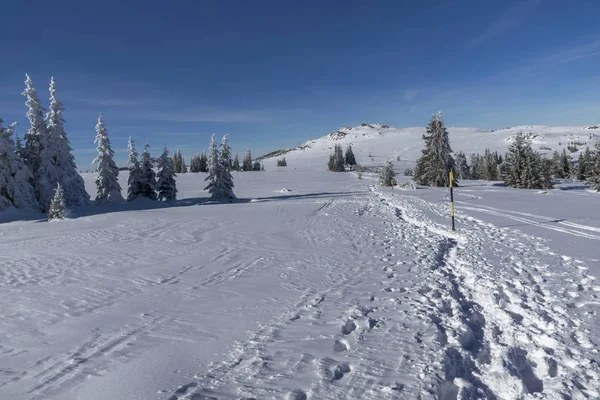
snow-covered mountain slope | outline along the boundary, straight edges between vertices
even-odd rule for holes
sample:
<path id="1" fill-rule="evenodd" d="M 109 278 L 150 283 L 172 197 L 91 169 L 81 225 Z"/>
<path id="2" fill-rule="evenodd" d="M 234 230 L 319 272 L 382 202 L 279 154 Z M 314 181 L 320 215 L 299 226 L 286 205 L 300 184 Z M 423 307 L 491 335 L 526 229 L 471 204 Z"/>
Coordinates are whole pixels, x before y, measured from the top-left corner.
<path id="1" fill-rule="evenodd" d="M 357 127 L 343 127 L 321 138 L 308 141 L 284 155 L 292 167 L 297 163 L 317 168 L 325 168 L 329 155 L 336 143 L 343 146 L 352 145 L 358 163 L 362 165 L 382 165 L 387 160 L 396 161 L 399 156 L 403 166 L 414 167 L 415 160 L 420 156 L 423 144 L 422 137 L 425 132 L 425 127 L 396 128 L 380 124 L 365 124 Z M 531 126 L 519 126 L 493 131 L 470 128 L 448 128 L 451 146 L 454 152 L 463 151 L 468 155 L 472 153 L 483 153 L 486 148 L 503 153 L 507 151 L 512 139 L 518 132 L 531 133 L 530 137 L 534 148 L 545 154 L 549 154 L 556 150 L 561 151 L 571 144 L 575 144 L 579 151 L 584 150 L 586 146 L 592 147 L 595 141 L 600 138 L 600 128 L 593 126 L 552 126 L 535 125 Z M 275 167 L 275 157 L 263 160 L 267 167 Z M 574 157 L 578 157 L 578 152 L 567 152 Z"/>
<path id="2" fill-rule="evenodd" d="M 105 400 L 373 399 L 461 400 L 466 399 L 600 399 L 600 282 L 598 195 L 579 183 L 564 183 L 544 193 L 500 187 L 490 182 L 463 181 L 455 193 L 457 232 L 448 232 L 448 189 L 430 188 L 406 191 L 372 186 L 376 176 L 367 172 L 361 181 L 354 174 L 319 171 L 298 162 L 293 166 L 259 172 L 233 173 L 238 202 L 229 205 L 206 202 L 204 174 L 178 175 L 179 201 L 171 205 L 148 201 L 75 210 L 79 218 L 53 223 L 37 220 L 0 223 L 0 399 Z M 84 175 L 87 191 L 93 196 L 95 175 Z"/>

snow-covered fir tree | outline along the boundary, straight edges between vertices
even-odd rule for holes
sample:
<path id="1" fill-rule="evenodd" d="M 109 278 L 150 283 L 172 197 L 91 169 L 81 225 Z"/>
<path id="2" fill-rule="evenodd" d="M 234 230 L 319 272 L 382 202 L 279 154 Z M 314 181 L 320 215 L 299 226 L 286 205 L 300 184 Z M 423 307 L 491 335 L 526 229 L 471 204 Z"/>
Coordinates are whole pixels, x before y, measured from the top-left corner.
<path id="1" fill-rule="evenodd" d="M 509 148 L 509 150 L 505 157 L 505 168 L 506 172 L 505 177 L 505 181 L 509 186 L 517 188 L 523 187 L 522 182 L 523 171 L 525 167 L 526 159 L 525 161 L 527 149 L 531 146 L 521 131 L 515 137 Z"/>
<path id="2" fill-rule="evenodd" d="M 25 141 L 25 161 L 34 176 L 37 174 L 41 162 L 40 155 L 43 145 L 47 138 L 47 131 L 44 119 L 44 110 L 29 75 L 26 75 L 26 79 L 25 83 L 26 87 L 22 95 L 26 97 L 26 104 L 28 108 L 27 115 L 30 124 L 27 132 L 24 137 Z"/>
<path id="3" fill-rule="evenodd" d="M 15 148 L 15 144 L 12 138 L 14 125 L 13 123 L 6 128 L 2 127 L 2 121 L 0 118 L 0 211 L 12 206 L 21 209 L 34 209 L 39 211 L 40 207 L 33 187 L 31 183 L 33 177 L 28 167 L 20 156 Z"/>
<path id="4" fill-rule="evenodd" d="M 540 182 L 541 188 L 548 189 L 553 188 L 552 173 L 552 161 L 540 156 L 540 163 L 541 161 L 540 168 L 541 168 L 540 173 Z"/>
<path id="5" fill-rule="evenodd" d="M 590 165 L 588 166 L 589 170 L 588 176 L 587 180 L 591 183 L 593 189 L 600 192 L 600 141 L 595 142 L 595 151 L 592 153 L 590 153 Z"/>
<path id="6" fill-rule="evenodd" d="M 54 195 L 50 203 L 48 213 L 48 221 L 54 221 L 61 220 L 67 217 L 67 210 L 64 197 L 64 192 L 59 182 L 57 184 Z"/>
<path id="7" fill-rule="evenodd" d="M 459 151 L 456 156 L 455 160 L 456 164 L 455 170 L 457 175 L 456 178 L 460 180 L 465 179 L 470 179 L 470 174 L 469 167 L 467 163 L 466 155 L 461 151 Z"/>
<path id="8" fill-rule="evenodd" d="M 388 160 L 385 165 L 381 171 L 379 177 L 379 182 L 381 186 L 395 186 L 396 184 L 394 167 L 392 163 Z"/>
<path id="9" fill-rule="evenodd" d="M 204 190 L 208 190 L 211 195 L 217 190 L 217 183 L 219 178 L 220 172 L 220 167 L 218 147 L 213 134 L 211 137 L 211 141 L 209 147 L 208 157 L 207 161 L 208 175 L 204 180 L 209 183 Z"/>
<path id="10" fill-rule="evenodd" d="M 238 171 L 238 173 L 241 169 L 241 166 L 239 160 L 238 154 L 236 153 L 234 157 L 232 168 L 233 171 Z"/>
<path id="11" fill-rule="evenodd" d="M 571 177 L 571 156 L 567 154 L 566 150 L 564 148 L 563 150 L 560 159 L 560 169 L 564 178 L 568 178 Z"/>
<path id="12" fill-rule="evenodd" d="M 561 167 L 561 155 L 556 149 L 553 153 L 552 160 L 551 158 L 552 166 L 552 172 L 554 177 L 557 178 L 561 179 L 565 177 L 563 169 Z"/>
<path id="13" fill-rule="evenodd" d="M 345 172 L 345 160 L 342 149 L 341 145 L 334 145 L 334 152 L 330 156 L 328 164 L 328 170 L 335 172 Z"/>
<path id="14" fill-rule="evenodd" d="M 499 179 L 498 175 L 498 156 L 497 152 L 492 153 L 489 149 L 486 149 L 484 153 L 483 160 L 481 179 L 487 180 L 494 181 Z"/>
<path id="15" fill-rule="evenodd" d="M 415 181 L 422 185 L 443 187 L 449 185 L 449 169 L 454 167 L 454 160 L 451 155 L 452 152 L 449 141 L 448 133 L 443 121 L 441 112 L 436 115 L 432 115 L 432 119 L 427 127 L 426 134 L 422 137 L 425 143 L 425 147 L 422 151 L 422 155 L 417 162 L 415 173 Z"/>
<path id="16" fill-rule="evenodd" d="M 55 167 L 55 157 L 57 150 L 55 144 L 49 141 L 48 130 L 44 118 L 44 109 L 42 106 L 33 83 L 28 75 L 26 75 L 26 88 L 22 94 L 26 97 L 26 104 L 28 108 L 27 115 L 30 124 L 25 139 L 25 160 L 33 175 L 33 179 L 32 183 L 38 200 L 43 210 L 47 210 L 54 191 L 55 185 L 59 178 L 59 174 Z"/>
<path id="17" fill-rule="evenodd" d="M 479 154 L 473 153 L 470 157 L 471 164 L 470 169 L 470 179 L 478 180 L 479 179 L 483 179 L 482 177 L 484 174 L 484 168 L 483 159 Z"/>
<path id="18" fill-rule="evenodd" d="M 15 139 L 15 150 L 16 152 L 23 161 L 25 162 L 26 158 L 26 152 L 22 142 L 21 138 L 17 135 Z"/>
<path id="19" fill-rule="evenodd" d="M 228 143 L 228 136 L 226 135 L 222 138 L 222 142 L 220 146 L 219 162 L 220 168 L 216 191 L 212 193 L 212 198 L 222 200 L 232 201 L 236 199 L 236 197 L 233 191 L 234 185 L 231 170 L 232 160 L 231 149 Z"/>
<path id="20" fill-rule="evenodd" d="M 354 166 L 357 164 L 351 145 L 348 145 L 345 156 L 345 162 L 347 165 Z"/>
<path id="21" fill-rule="evenodd" d="M 65 203 L 67 207 L 80 206 L 89 204 L 90 197 L 85 188 L 84 180 L 78 172 L 74 157 L 72 153 L 72 149 L 65 130 L 64 107 L 62 103 L 57 99 L 55 82 L 53 77 L 50 83 L 50 102 L 49 111 L 46 118 L 48 135 L 47 145 L 42 150 L 41 154 L 43 158 L 49 157 L 52 161 L 53 167 L 56 174 L 56 182 L 60 182 L 60 186 L 63 191 Z M 56 184 L 53 178 L 49 183 Z"/>
<path id="22" fill-rule="evenodd" d="M 114 161 L 114 154 L 108 136 L 108 132 L 100 115 L 96 127 L 97 136 L 96 134 L 95 143 L 97 147 L 98 154 L 93 162 L 96 166 L 96 171 L 98 174 L 96 181 L 97 192 L 96 201 L 101 202 L 124 202 L 121 192 L 121 187 L 118 182 L 118 178 L 119 170 Z"/>
<path id="23" fill-rule="evenodd" d="M 156 187 L 156 174 L 154 170 L 152 160 L 149 151 L 148 152 L 149 145 L 145 143 L 144 147 L 144 151 L 142 155 L 140 166 L 140 191 L 139 196 L 145 197 L 152 200 L 157 200 Z"/>
<path id="24" fill-rule="evenodd" d="M 127 201 L 132 201 L 136 199 L 141 194 L 142 190 L 142 180 L 141 165 L 138 158 L 138 154 L 135 149 L 135 145 L 134 141 L 130 135 L 128 142 L 128 150 L 129 154 L 128 165 L 129 172 L 128 183 L 128 190 Z"/>
<path id="25" fill-rule="evenodd" d="M 158 165 L 159 171 L 157 175 L 158 181 L 157 179 L 158 201 L 174 201 L 177 197 L 177 190 L 175 176 L 176 176 L 173 170 L 173 161 L 169 156 L 167 147 L 165 146 L 162 154 L 158 161 Z"/>
<path id="26" fill-rule="evenodd" d="M 253 171 L 253 168 L 252 157 L 250 149 L 247 149 L 245 155 L 242 166 L 242 170 L 245 171 Z"/>

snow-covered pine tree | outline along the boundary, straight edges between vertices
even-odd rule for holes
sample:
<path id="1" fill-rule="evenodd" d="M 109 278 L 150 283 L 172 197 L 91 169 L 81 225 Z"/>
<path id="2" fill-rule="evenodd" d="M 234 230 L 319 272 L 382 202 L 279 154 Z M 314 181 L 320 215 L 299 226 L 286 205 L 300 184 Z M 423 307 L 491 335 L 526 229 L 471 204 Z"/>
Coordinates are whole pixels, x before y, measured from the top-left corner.
<path id="1" fill-rule="evenodd" d="M 328 164 L 328 170 L 335 172 L 345 172 L 345 161 L 341 145 L 334 145 L 334 152 L 330 156 Z"/>
<path id="2" fill-rule="evenodd" d="M 154 170 L 152 160 L 149 151 L 148 152 L 149 145 L 145 143 L 144 147 L 144 151 L 142 155 L 140 166 L 140 191 L 139 196 L 142 196 L 152 200 L 157 200 L 156 187 L 156 174 Z"/>
<path id="3" fill-rule="evenodd" d="M 207 173 L 208 171 L 208 160 L 207 155 L 205 151 L 204 150 L 200 156 L 199 164 L 200 172 Z"/>
<path id="4" fill-rule="evenodd" d="M 169 156 L 167 147 L 165 146 L 162 154 L 158 161 L 158 165 L 159 171 L 157 175 L 158 181 L 157 179 L 158 201 L 175 201 L 177 197 L 177 190 L 175 178 L 175 174 L 173 170 L 173 161 Z"/>
<path id="5" fill-rule="evenodd" d="M 25 162 L 26 156 L 26 152 L 24 147 L 23 146 L 21 138 L 17 135 L 15 139 L 15 150 L 16 152 L 23 161 Z"/>
<path id="6" fill-rule="evenodd" d="M 40 207 L 33 187 L 31 183 L 33 177 L 29 169 L 16 150 L 12 137 L 15 123 L 10 125 L 6 128 L 2 127 L 2 121 L 0 118 L 0 211 L 12 206 L 22 209 L 31 208 L 39 211 Z"/>
<path id="7" fill-rule="evenodd" d="M 128 142 L 128 147 L 129 155 L 128 166 L 129 170 L 128 185 L 128 190 L 127 201 L 132 201 L 136 199 L 141 193 L 142 189 L 142 183 L 141 166 L 138 158 L 138 154 L 135 149 L 135 145 L 134 141 L 130 135 Z"/>
<path id="8" fill-rule="evenodd" d="M 253 166 L 251 152 L 249 148 L 246 151 L 242 167 L 243 171 L 251 171 L 253 170 Z"/>
<path id="9" fill-rule="evenodd" d="M 567 154 L 565 149 L 563 149 L 560 159 L 560 167 L 562 174 L 564 178 L 569 178 L 571 175 L 571 156 Z"/>
<path id="10" fill-rule="evenodd" d="M 63 189 L 58 182 L 54 195 L 50 203 L 48 213 L 48 221 L 52 222 L 53 221 L 61 220 L 67 217 L 67 211 L 65 202 Z"/>
<path id="11" fill-rule="evenodd" d="M 509 186 L 517 188 L 525 187 L 522 183 L 523 170 L 524 170 L 526 162 L 526 154 L 529 148 L 530 150 L 530 145 L 523 132 L 519 132 L 515 137 L 509 148 L 509 150 L 505 157 L 505 181 Z"/>
<path id="12" fill-rule="evenodd" d="M 470 174 L 469 167 L 467 163 L 466 155 L 461 151 L 459 151 L 456 156 L 455 160 L 456 164 L 456 169 L 455 167 L 457 178 L 458 179 L 460 180 L 465 179 L 470 179 Z"/>
<path id="13" fill-rule="evenodd" d="M 209 150 L 207 162 L 208 175 L 205 179 L 208 183 L 204 190 L 208 190 L 211 195 L 215 193 L 217 189 L 217 183 L 219 178 L 220 172 L 220 166 L 218 148 L 213 134 L 211 137 L 211 141 L 209 146 Z"/>
<path id="14" fill-rule="evenodd" d="M 78 171 L 69 141 L 65 130 L 64 108 L 63 104 L 57 99 L 55 82 L 52 76 L 49 89 L 50 95 L 50 105 L 47 117 L 48 144 L 41 152 L 43 158 L 49 157 L 54 165 L 57 180 L 60 184 L 64 197 L 65 203 L 67 207 L 89 205 L 90 197 L 86 190 L 84 181 Z"/>
<path id="15" fill-rule="evenodd" d="M 483 169 L 482 178 L 486 180 L 495 181 L 493 180 L 498 180 L 498 157 L 497 153 L 493 153 L 487 148 L 484 153 L 483 160 Z"/>
<path id="16" fill-rule="evenodd" d="M 577 180 L 584 181 L 585 179 L 585 165 L 583 156 L 583 152 L 580 152 L 578 159 L 577 165 L 575 171 Z"/>
<path id="17" fill-rule="evenodd" d="M 592 153 L 590 153 L 590 159 L 588 169 L 589 167 L 588 180 L 592 184 L 592 188 L 598 192 L 600 192 L 600 141 L 595 142 L 595 151 Z"/>
<path id="18" fill-rule="evenodd" d="M 37 174 L 41 163 L 40 154 L 43 144 L 47 137 L 47 131 L 44 119 L 44 110 L 29 75 L 26 75 L 26 79 L 25 83 L 26 87 L 22 95 L 26 97 L 26 104 L 28 108 L 27 114 L 30 124 L 28 131 L 25 135 L 25 161 L 34 176 Z"/>
<path id="19" fill-rule="evenodd" d="M 395 186 L 396 184 L 394 167 L 392 163 L 388 160 L 385 165 L 381 171 L 379 177 L 379 181 L 381 186 Z"/>
<path id="20" fill-rule="evenodd" d="M 356 161 L 351 145 L 348 145 L 345 156 L 345 162 L 347 165 L 354 166 L 357 164 Z"/>
<path id="21" fill-rule="evenodd" d="M 232 169 L 234 171 L 238 171 L 238 173 L 241 169 L 241 168 L 240 164 L 239 159 L 237 152 L 234 157 Z"/>
<path id="22" fill-rule="evenodd" d="M 470 178 L 475 180 L 482 179 L 484 174 L 483 159 L 479 154 L 473 153 L 470 157 L 471 162 L 470 171 Z"/>
<path id="23" fill-rule="evenodd" d="M 118 182 L 118 178 L 119 170 L 114 161 L 114 152 L 111 146 L 106 127 L 101 116 L 99 116 L 96 128 L 97 135 L 94 142 L 97 146 L 98 155 L 92 163 L 97 165 L 96 170 L 98 177 L 96 180 L 97 193 L 96 202 L 124 202 L 121 192 L 121 188 Z"/>
<path id="24" fill-rule="evenodd" d="M 217 191 L 213 193 L 213 199 L 232 201 L 236 199 L 236 197 L 233 191 L 234 186 L 233 179 L 231 172 L 232 159 L 230 146 L 228 144 L 228 136 L 226 135 L 222 138 L 222 142 L 220 146 L 219 162 L 220 166 L 220 173 L 218 177 Z"/>
<path id="25" fill-rule="evenodd" d="M 521 174 L 521 178 L 520 187 L 528 189 L 541 189 L 541 182 L 540 178 L 541 166 L 540 158 L 529 146 L 524 153 L 524 165 Z"/>
<path id="26" fill-rule="evenodd" d="M 423 137 L 425 144 L 422 155 L 417 162 L 417 167 L 415 171 L 415 180 L 418 184 L 430 186 L 444 187 L 449 185 L 449 169 L 454 167 L 455 163 L 451 154 L 452 152 L 449 141 L 448 133 L 443 121 L 441 111 L 437 116 L 433 115 L 431 120 Z"/>

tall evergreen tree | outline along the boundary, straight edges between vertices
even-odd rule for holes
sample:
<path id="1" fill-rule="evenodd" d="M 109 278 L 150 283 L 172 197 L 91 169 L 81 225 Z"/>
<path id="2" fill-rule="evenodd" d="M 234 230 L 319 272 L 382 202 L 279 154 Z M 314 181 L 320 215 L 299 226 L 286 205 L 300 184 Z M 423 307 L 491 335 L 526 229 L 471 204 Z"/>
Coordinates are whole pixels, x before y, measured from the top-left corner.
<path id="1" fill-rule="evenodd" d="M 62 188 L 58 182 L 54 195 L 49 206 L 48 217 L 48 221 L 54 221 L 61 220 L 67 217 L 67 210 L 64 197 L 64 193 Z"/>
<path id="2" fill-rule="evenodd" d="M 345 156 L 345 162 L 347 165 L 354 166 L 357 164 L 351 145 L 348 145 Z"/>
<path id="3" fill-rule="evenodd" d="M 513 141 L 509 147 L 509 151 L 506 155 L 505 159 L 506 167 L 506 172 L 505 181 L 509 186 L 519 188 L 523 187 L 522 184 L 522 177 L 526 162 L 525 158 L 527 150 L 530 146 L 523 133 L 519 132 L 515 137 Z"/>
<path id="4" fill-rule="evenodd" d="M 140 191 L 139 196 L 142 196 L 152 200 L 157 200 L 156 187 L 156 174 L 153 168 L 152 160 L 150 154 L 148 150 L 149 145 L 145 143 L 144 147 L 144 151 L 142 154 L 140 169 L 141 169 L 140 177 Z"/>
<path id="5" fill-rule="evenodd" d="M 180 166 L 179 168 L 181 173 L 183 174 L 188 172 L 188 170 L 186 164 L 185 159 L 179 150 L 178 149 L 179 157 Z"/>
<path id="6" fill-rule="evenodd" d="M 174 172 L 178 174 L 179 173 L 181 173 L 181 165 L 180 154 L 179 150 L 176 150 L 173 154 L 172 158 L 173 168 Z"/>
<path id="7" fill-rule="evenodd" d="M 526 138 L 522 132 L 519 132 L 513 141 L 505 158 L 504 167 L 504 180 L 509 186 L 517 188 L 536 189 L 548 189 L 552 188 L 552 184 L 551 177 L 554 163 L 550 160 L 545 160 L 531 148 L 530 141 Z"/>
<path id="8" fill-rule="evenodd" d="M 207 173 L 208 171 L 208 160 L 207 155 L 205 151 L 204 150 L 200 156 L 200 160 L 199 164 L 200 172 Z"/>
<path id="9" fill-rule="evenodd" d="M 241 169 L 241 168 L 240 164 L 239 159 L 237 152 L 234 157 L 232 169 L 234 171 L 240 171 Z"/>
<path id="10" fill-rule="evenodd" d="M 252 171 L 253 169 L 251 152 L 250 149 L 247 149 L 244 158 L 242 167 L 243 171 Z"/>
<path id="11" fill-rule="evenodd" d="M 345 160 L 342 149 L 341 145 L 334 145 L 334 152 L 330 156 L 328 164 L 328 170 L 336 172 L 345 172 Z"/>
<path id="12" fill-rule="evenodd" d="M 214 195 L 218 189 L 217 188 L 218 180 L 221 173 L 220 168 L 219 156 L 218 147 L 213 134 L 211 137 L 211 141 L 209 146 L 209 150 L 207 163 L 208 171 L 208 175 L 205 179 L 208 183 L 204 190 L 208 190 L 211 195 Z"/>
<path id="13" fill-rule="evenodd" d="M 219 172 L 216 190 L 212 192 L 212 198 L 216 200 L 226 200 L 232 202 L 236 197 L 233 191 L 234 186 L 231 171 L 232 159 L 230 146 L 228 144 L 228 136 L 225 135 L 220 146 L 219 163 Z"/>
<path id="14" fill-rule="evenodd" d="M 118 178 L 119 170 L 114 161 L 114 152 L 111 146 L 106 128 L 100 115 L 96 127 L 97 135 L 94 143 L 97 145 L 98 154 L 92 163 L 96 164 L 96 171 L 98 174 L 96 181 L 97 192 L 96 201 L 101 202 L 124 202 L 121 192 L 121 188 L 118 182 Z"/>
<path id="15" fill-rule="evenodd" d="M 49 180 L 53 185 L 60 181 L 60 186 L 63 191 L 65 203 L 67 207 L 80 206 L 89 204 L 90 197 L 86 190 L 84 181 L 78 171 L 67 134 L 65 130 L 64 108 L 63 104 L 57 99 L 55 82 L 53 77 L 50 83 L 50 105 L 46 120 L 48 136 L 47 144 L 41 153 L 43 158 L 47 158 L 51 159 L 54 171 L 56 174 L 55 179 Z"/>
<path id="16" fill-rule="evenodd" d="M 560 179 L 565 178 L 564 174 L 564 170 L 562 168 L 561 155 L 556 149 L 553 153 L 552 160 L 551 159 L 552 165 L 552 173 L 555 178 L 559 178 Z"/>
<path id="17" fill-rule="evenodd" d="M 7 128 L 2 127 L 2 121 L 0 118 L 0 211 L 11 206 L 22 209 L 31 208 L 39 211 L 40 207 L 33 187 L 31 183 L 33 176 L 24 161 L 16 150 L 12 137 L 13 133 L 14 124 L 9 125 Z"/>
<path id="18" fill-rule="evenodd" d="M 493 153 L 487 148 L 484 153 L 483 160 L 483 171 L 482 178 L 486 180 L 495 181 L 493 180 L 498 180 L 498 158 L 497 153 Z"/>
<path id="19" fill-rule="evenodd" d="M 27 132 L 25 135 L 25 160 L 35 178 L 38 173 L 41 162 L 40 154 L 44 143 L 47 137 L 47 131 L 44 119 L 44 109 L 41 104 L 38 95 L 28 74 L 25 79 L 26 88 L 22 94 L 26 97 L 26 104 L 28 108 L 27 115 L 30 124 Z"/>
<path id="20" fill-rule="evenodd" d="M 567 154 L 565 149 L 562 150 L 560 161 L 560 167 L 562 174 L 564 178 L 569 178 L 571 175 L 571 156 Z"/>
<path id="21" fill-rule="evenodd" d="M 470 171 L 470 175 L 471 179 L 477 180 L 480 179 L 484 179 L 483 176 L 485 174 L 484 170 L 484 166 L 483 159 L 479 154 L 473 153 L 470 158 L 471 162 Z"/>
<path id="22" fill-rule="evenodd" d="M 174 201 L 177 197 L 177 190 L 175 178 L 175 174 L 173 170 L 173 161 L 169 156 L 167 147 L 165 146 L 162 154 L 158 161 L 158 165 L 159 171 L 157 175 L 158 179 L 157 183 L 158 197 L 158 201 Z"/>
<path id="23" fill-rule="evenodd" d="M 130 135 L 128 142 L 129 159 L 128 162 L 129 173 L 128 182 L 128 190 L 127 201 L 132 201 L 141 195 L 142 189 L 142 176 L 141 165 L 138 158 L 138 154 L 135 149 L 135 145 L 134 141 Z"/>
<path id="24" fill-rule="evenodd" d="M 396 184 L 394 167 L 392 163 L 389 161 L 387 161 L 386 164 L 381 171 L 379 177 L 379 181 L 381 186 L 395 186 Z"/>
<path id="25" fill-rule="evenodd" d="M 590 159 L 588 169 L 589 167 L 588 179 L 591 184 L 593 189 L 600 192 L 600 141 L 595 142 L 595 151 L 592 153 L 590 153 Z"/>
<path id="26" fill-rule="evenodd" d="M 461 180 L 464 179 L 470 179 L 470 174 L 469 167 L 467 163 L 466 155 L 461 151 L 459 151 L 456 156 L 455 163 L 456 161 L 456 171 L 457 179 Z"/>
<path id="27" fill-rule="evenodd" d="M 422 155 L 417 162 L 415 173 L 415 180 L 418 184 L 432 186 L 444 187 L 449 185 L 449 169 L 454 167 L 455 163 L 451 155 L 452 151 L 450 146 L 448 134 L 440 112 L 437 116 L 433 115 L 431 120 L 423 137 L 425 144 Z"/>

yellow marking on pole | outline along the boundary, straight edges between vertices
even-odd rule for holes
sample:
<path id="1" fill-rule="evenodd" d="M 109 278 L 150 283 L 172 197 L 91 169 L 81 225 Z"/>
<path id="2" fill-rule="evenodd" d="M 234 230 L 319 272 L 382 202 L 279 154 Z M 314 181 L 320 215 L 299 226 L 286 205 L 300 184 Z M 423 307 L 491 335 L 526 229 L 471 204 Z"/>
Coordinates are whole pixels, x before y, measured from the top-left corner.
<path id="1" fill-rule="evenodd" d="M 451 216 L 454 216 L 454 202 L 451 202 Z"/>
<path id="2" fill-rule="evenodd" d="M 450 184 L 450 188 L 454 187 L 453 186 L 453 172 L 451 168 L 449 172 Z"/>

